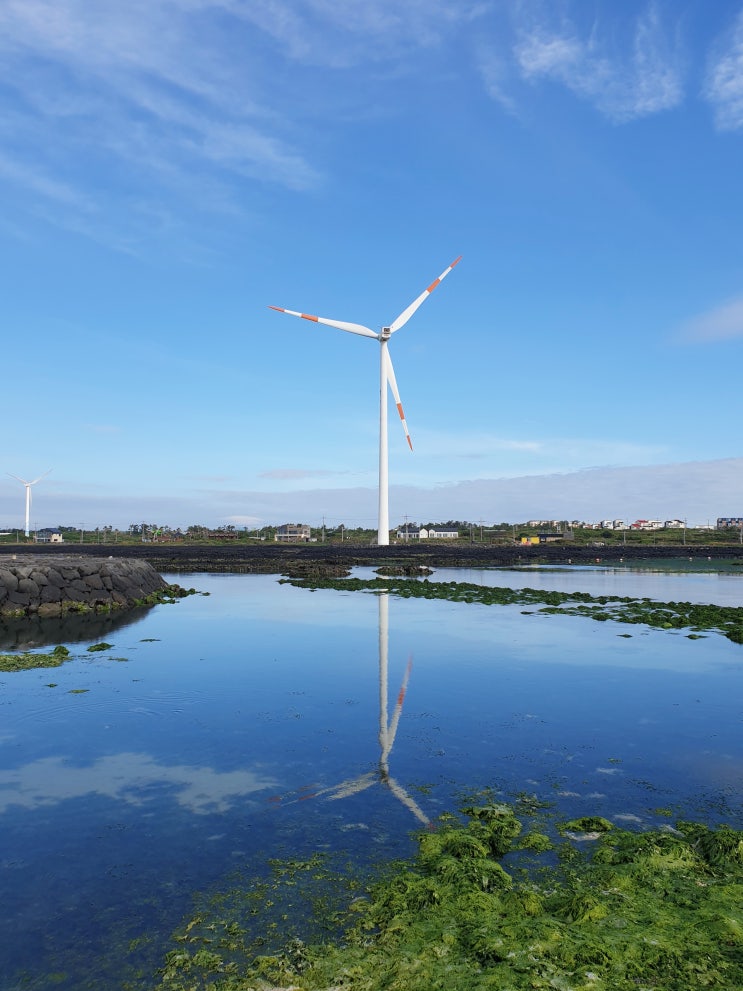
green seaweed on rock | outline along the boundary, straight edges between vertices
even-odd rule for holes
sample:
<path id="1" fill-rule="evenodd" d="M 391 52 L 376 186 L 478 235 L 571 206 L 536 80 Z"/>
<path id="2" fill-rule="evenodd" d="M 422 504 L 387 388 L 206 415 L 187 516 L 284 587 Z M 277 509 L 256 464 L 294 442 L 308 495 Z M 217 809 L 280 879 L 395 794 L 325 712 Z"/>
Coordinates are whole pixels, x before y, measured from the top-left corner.
<path id="1" fill-rule="evenodd" d="M 176 935 L 177 947 L 168 954 L 160 975 L 159 991 L 252 991 L 270 986 L 318 991 L 322 989 L 409 991 L 535 991 L 623 991 L 743 987 L 743 832 L 724 825 L 713 829 L 699 823 L 679 822 L 673 831 L 632 832 L 617 828 L 601 831 L 589 857 L 578 853 L 555 864 L 532 855 L 527 868 L 520 864 L 519 840 L 525 828 L 509 806 L 468 806 L 463 818 L 447 815 L 437 831 L 420 833 L 416 859 L 387 866 L 362 885 L 345 870 L 337 874 L 319 860 L 275 866 L 273 879 L 245 885 L 242 903 L 237 890 L 204 904 Z M 308 902 L 300 896 L 306 887 L 314 891 L 314 932 L 302 928 Z M 343 889 L 346 905 L 331 912 L 322 888 L 336 896 Z"/>
<path id="2" fill-rule="evenodd" d="M 0 654 L 0 671 L 9 672 L 59 666 L 69 659 L 71 655 L 69 650 L 63 645 L 59 645 L 51 651 L 35 653 L 28 651 L 15 654 L 11 653 L 5 654 Z"/>
<path id="3" fill-rule="evenodd" d="M 484 586 L 463 582 L 434 582 L 390 577 L 386 579 L 325 579 L 319 580 L 281 579 L 296 586 L 313 590 L 324 588 L 346 591 L 388 592 L 399 597 L 426 598 L 485 605 L 541 605 L 537 612 L 543 614 L 583 616 L 601 622 L 612 621 L 629 624 L 640 624 L 663 630 L 689 629 L 688 639 L 699 639 L 701 631 L 717 631 L 733 642 L 743 644 L 743 607 L 683 602 L 658 602 L 649 599 L 620 596 L 595 596 L 582 592 L 549 591 L 526 588 L 515 589 L 495 586 Z M 522 610 L 522 614 L 529 615 L 530 611 Z"/>

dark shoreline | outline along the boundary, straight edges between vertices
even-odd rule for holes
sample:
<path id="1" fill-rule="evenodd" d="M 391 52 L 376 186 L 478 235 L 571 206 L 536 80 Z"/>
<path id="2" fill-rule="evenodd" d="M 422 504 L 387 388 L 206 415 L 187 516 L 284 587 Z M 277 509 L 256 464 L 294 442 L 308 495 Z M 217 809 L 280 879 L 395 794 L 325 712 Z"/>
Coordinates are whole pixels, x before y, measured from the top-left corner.
<path id="1" fill-rule="evenodd" d="M 0 550 L 0 565 L 14 554 L 52 559 L 57 555 L 124 558 L 146 560 L 160 573 L 220 572 L 282 574 L 299 569 L 327 568 L 378 567 L 389 563 L 434 568 L 491 568 L 540 564 L 580 564 L 667 561 L 676 559 L 679 563 L 717 561 L 739 561 L 743 566 L 743 545 L 695 545 L 691 546 L 645 545 L 613 546 L 544 545 L 532 547 L 514 545 L 487 545 L 479 544 L 444 546 L 427 542 L 423 544 L 396 544 L 385 547 L 346 544 L 238 545 L 135 544 L 131 545 L 105 544 L 22 545 Z"/>

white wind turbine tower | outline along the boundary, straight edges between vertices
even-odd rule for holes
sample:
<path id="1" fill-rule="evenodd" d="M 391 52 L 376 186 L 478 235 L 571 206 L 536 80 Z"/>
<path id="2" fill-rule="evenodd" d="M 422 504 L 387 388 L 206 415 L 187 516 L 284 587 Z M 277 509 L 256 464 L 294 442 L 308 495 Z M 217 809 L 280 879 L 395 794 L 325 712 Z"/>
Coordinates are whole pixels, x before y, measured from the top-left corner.
<path id="1" fill-rule="evenodd" d="M 387 405 L 387 386 L 391 389 L 410 449 L 412 445 L 403 410 L 388 347 L 389 338 L 406 323 L 419 307 L 460 260 L 460 255 L 449 267 L 388 326 L 382 327 L 379 333 L 363 325 L 319 317 L 274 306 L 268 307 L 275 310 L 362 336 L 378 340 L 380 344 L 380 405 L 378 545 L 389 545 L 388 456 Z"/>
<path id="2" fill-rule="evenodd" d="M 26 490 L 25 507 L 25 536 L 29 537 L 30 523 L 31 493 L 31 487 L 39 482 L 43 478 L 50 473 L 52 469 L 49 469 L 40 476 L 31 481 L 27 481 L 8 472 L 9 477 L 13 477 L 24 485 Z"/>

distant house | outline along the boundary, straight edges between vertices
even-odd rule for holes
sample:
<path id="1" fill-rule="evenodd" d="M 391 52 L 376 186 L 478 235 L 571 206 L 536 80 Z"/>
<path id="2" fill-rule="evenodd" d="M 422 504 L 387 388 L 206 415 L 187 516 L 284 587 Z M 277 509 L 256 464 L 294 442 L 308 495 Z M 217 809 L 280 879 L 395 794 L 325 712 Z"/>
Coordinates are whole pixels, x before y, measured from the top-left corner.
<path id="1" fill-rule="evenodd" d="M 521 545 L 534 545 L 551 543 L 565 539 L 566 534 L 559 532 L 545 532 L 534 535 L 525 535 L 520 538 Z"/>
<path id="2" fill-rule="evenodd" d="M 728 518 L 717 518 L 716 525 L 716 529 L 739 528 L 743 527 L 743 517 L 732 517 Z"/>
<path id="3" fill-rule="evenodd" d="M 57 528 L 44 528 L 37 531 L 35 535 L 35 541 L 44 543 L 48 542 L 53 543 L 59 543 L 64 542 L 62 534 Z"/>
<path id="4" fill-rule="evenodd" d="M 305 524 L 287 523 L 278 527 L 274 539 L 279 542 L 309 542 L 311 538 L 311 530 L 310 526 Z"/>
<path id="5" fill-rule="evenodd" d="M 411 524 L 405 524 L 404 526 L 397 529 L 397 539 L 403 540 L 412 539 L 421 539 L 421 529 L 419 526 Z"/>
<path id="6" fill-rule="evenodd" d="M 422 527 L 407 524 L 397 530 L 397 539 L 401 540 L 412 539 L 459 539 L 459 531 L 446 526 Z"/>
<path id="7" fill-rule="evenodd" d="M 429 539 L 459 539 L 459 531 L 445 526 L 435 526 L 428 529 L 427 534 Z M 422 536 L 425 531 L 422 531 Z"/>

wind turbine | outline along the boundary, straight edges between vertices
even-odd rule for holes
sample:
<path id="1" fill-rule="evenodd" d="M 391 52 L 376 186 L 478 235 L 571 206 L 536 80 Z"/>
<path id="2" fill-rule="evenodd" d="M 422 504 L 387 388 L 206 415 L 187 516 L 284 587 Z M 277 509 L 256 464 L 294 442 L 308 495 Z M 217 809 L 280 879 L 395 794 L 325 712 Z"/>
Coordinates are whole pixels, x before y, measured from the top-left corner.
<path id="1" fill-rule="evenodd" d="M 52 469 L 49 469 L 40 476 L 31 481 L 27 481 L 8 472 L 9 476 L 21 482 L 26 487 L 25 512 L 25 536 L 29 537 L 31 498 L 31 486 L 35 485 L 44 477 L 50 473 Z"/>
<path id="2" fill-rule="evenodd" d="M 401 328 L 460 260 L 461 255 L 388 326 L 384 326 L 378 333 L 363 325 L 319 317 L 270 305 L 273 310 L 295 316 L 362 336 L 378 340 L 380 344 L 380 404 L 378 545 L 389 545 L 388 460 L 387 401 L 387 386 L 391 389 L 409 446 L 412 452 L 412 444 L 402 406 L 388 347 L 388 342 L 392 334 Z"/>
<path id="3" fill-rule="evenodd" d="M 424 825 L 430 829 L 435 828 L 430 819 L 414 799 L 390 773 L 389 760 L 399 724 L 413 661 L 408 662 L 392 715 L 388 718 L 388 653 L 389 631 L 389 593 L 381 592 L 378 597 L 379 619 L 379 727 L 378 739 L 380 748 L 380 756 L 377 769 L 366 772 L 356 778 L 344 780 L 334 785 L 314 791 L 303 789 L 301 795 L 287 803 L 317 798 L 336 800 L 346 798 L 366 790 L 378 782 L 383 785 Z"/>

